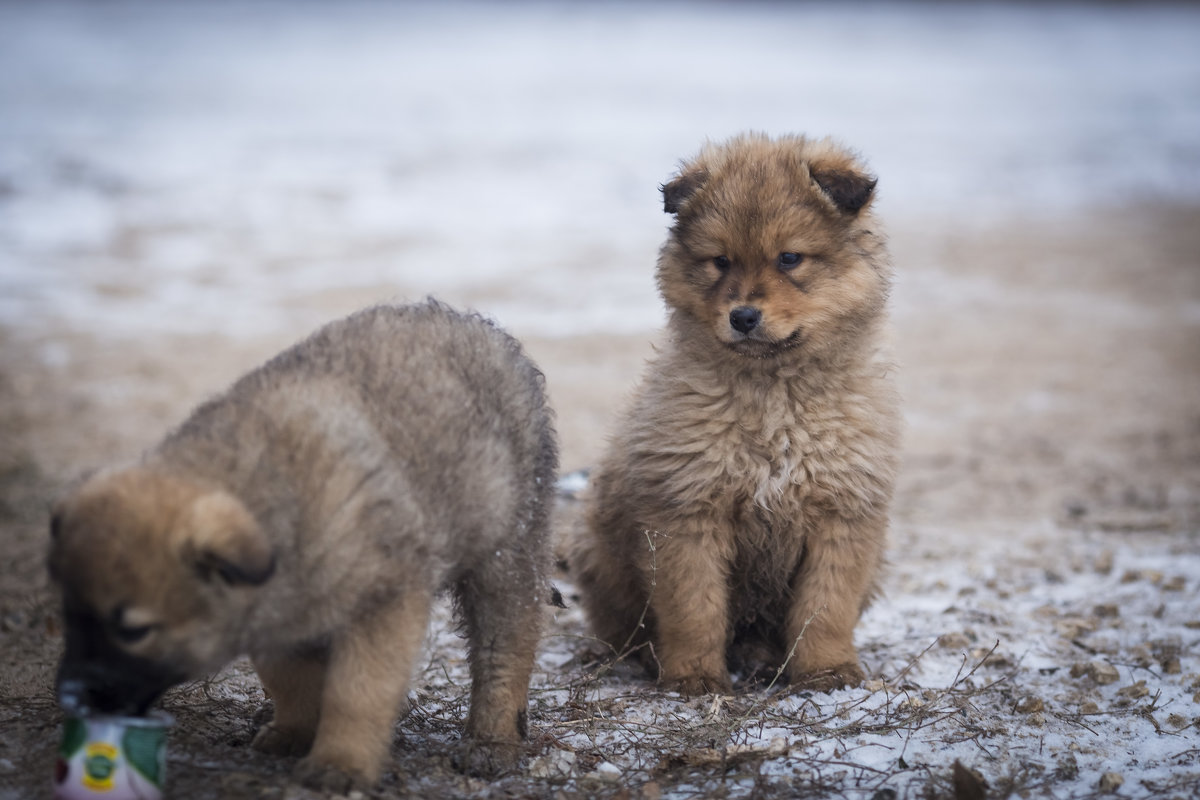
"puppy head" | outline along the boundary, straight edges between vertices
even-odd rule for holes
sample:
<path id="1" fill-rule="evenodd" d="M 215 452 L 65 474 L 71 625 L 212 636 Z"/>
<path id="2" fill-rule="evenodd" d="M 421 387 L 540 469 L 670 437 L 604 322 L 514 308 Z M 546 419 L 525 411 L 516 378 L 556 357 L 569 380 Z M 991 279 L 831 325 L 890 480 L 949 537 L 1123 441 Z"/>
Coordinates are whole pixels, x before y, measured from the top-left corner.
<path id="1" fill-rule="evenodd" d="M 662 188 L 665 210 L 677 217 L 660 255 L 657 277 L 661 293 L 670 308 L 697 321 L 723 346 L 743 356 L 765 358 L 800 349 L 815 355 L 835 346 L 879 314 L 889 289 L 890 270 L 869 211 L 876 182 L 853 155 L 828 140 L 811 141 L 801 137 L 770 138 L 748 134 L 719 145 L 707 145 L 695 158 L 683 163 L 678 174 Z"/>
<path id="2" fill-rule="evenodd" d="M 57 680 L 60 701 L 77 712 L 141 714 L 168 686 L 213 670 L 237 654 L 238 625 L 254 591 L 271 577 L 275 563 L 268 541 L 251 515 L 236 497 L 222 490 L 142 467 L 99 473 L 58 505 L 52 518 L 49 568 L 62 593 L 66 645 Z"/>

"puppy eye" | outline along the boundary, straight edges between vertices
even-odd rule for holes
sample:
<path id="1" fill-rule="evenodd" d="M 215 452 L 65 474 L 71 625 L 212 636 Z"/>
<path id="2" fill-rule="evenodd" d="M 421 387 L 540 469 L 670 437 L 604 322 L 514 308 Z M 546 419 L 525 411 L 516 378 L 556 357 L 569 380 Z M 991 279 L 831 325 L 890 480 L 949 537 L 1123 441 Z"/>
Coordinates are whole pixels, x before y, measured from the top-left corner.
<path id="1" fill-rule="evenodd" d="M 802 254 L 794 252 L 782 252 L 778 258 L 778 267 L 782 270 L 786 271 L 794 268 L 800 264 L 804 258 Z"/>
<path id="2" fill-rule="evenodd" d="M 713 259 L 714 264 L 719 270 L 724 271 L 728 270 L 731 266 L 731 262 L 729 258 L 721 254 Z"/>

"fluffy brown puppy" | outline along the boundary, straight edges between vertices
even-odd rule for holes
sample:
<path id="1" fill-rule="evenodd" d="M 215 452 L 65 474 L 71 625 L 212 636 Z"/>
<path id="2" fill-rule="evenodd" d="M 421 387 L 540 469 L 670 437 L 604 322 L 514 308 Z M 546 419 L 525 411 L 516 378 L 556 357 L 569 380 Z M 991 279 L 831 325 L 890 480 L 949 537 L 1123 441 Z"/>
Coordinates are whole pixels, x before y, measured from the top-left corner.
<path id="1" fill-rule="evenodd" d="M 141 713 L 171 684 L 209 673 L 240 654 L 249 654 L 275 706 L 274 719 L 259 731 L 253 746 L 269 753 L 306 756 L 296 769 L 304 783 L 338 789 L 377 781 L 427 626 L 434 593 L 447 586 L 456 596 L 468 640 L 472 681 L 466 750 L 467 766 L 481 772 L 509 765 L 518 757 L 525 730 L 528 685 L 547 595 L 546 538 L 558 454 L 541 376 L 514 340 L 486 321 L 431 303 L 412 307 L 375 307 L 335 322 L 267 363 L 206 404 L 137 463 L 94 475 L 60 504 L 53 517 L 50 569 L 62 589 L 66 644 L 57 684 L 64 705 L 83 713 Z"/>
<path id="2" fill-rule="evenodd" d="M 596 474 L 587 527 L 573 547 L 572 564 L 595 635 L 619 652 L 638 646 L 665 685 L 689 694 L 731 690 L 730 670 L 773 672 L 786 663 L 786 675 L 795 685 L 826 689 L 862 681 L 852 632 L 875 590 L 883 558 L 899 431 L 899 412 L 885 340 L 885 306 L 892 269 L 870 208 L 876 182 L 851 153 L 827 140 L 748 135 L 705 148 L 662 188 L 666 211 L 677 216 L 658 260 L 657 283 L 670 312 L 667 342 L 652 363 Z"/>

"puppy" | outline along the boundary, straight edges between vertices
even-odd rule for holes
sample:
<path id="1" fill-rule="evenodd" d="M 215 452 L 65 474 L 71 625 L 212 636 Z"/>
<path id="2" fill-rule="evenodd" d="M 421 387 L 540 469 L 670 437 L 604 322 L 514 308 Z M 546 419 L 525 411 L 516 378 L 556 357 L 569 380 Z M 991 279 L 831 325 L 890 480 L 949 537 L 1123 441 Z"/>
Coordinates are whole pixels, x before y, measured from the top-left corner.
<path id="1" fill-rule="evenodd" d="M 484 773 L 515 762 L 525 730 L 528 685 L 547 594 L 547 529 L 557 464 L 555 436 L 540 374 L 514 340 L 484 320 L 432 303 L 411 307 L 374 307 L 329 325 L 236 382 L 230 390 L 205 404 L 136 464 L 97 473 L 60 503 L 53 515 L 49 570 L 62 589 L 66 645 L 56 685 L 64 706 L 82 713 L 141 713 L 170 685 L 209 673 L 240 654 L 248 654 L 275 706 L 274 719 L 257 733 L 253 746 L 270 754 L 305 755 L 297 774 L 307 784 L 341 790 L 378 781 L 438 589 L 449 587 L 456 597 L 469 645 L 472 692 L 466 731 L 467 767 Z"/>
<path id="2" fill-rule="evenodd" d="M 669 312 L 668 340 L 653 360 L 594 477 L 589 518 L 571 552 L 571 562 L 594 633 L 618 654 L 637 647 L 667 687 L 690 695 L 731 690 L 731 670 L 774 676 L 781 666 L 794 685 L 825 690 L 862 681 L 853 630 L 875 591 L 883 557 L 900 426 L 884 332 L 891 268 L 871 207 L 876 182 L 853 155 L 828 140 L 747 135 L 705 148 L 662 188 L 665 210 L 676 217 L 658 261 L 657 282 Z"/>

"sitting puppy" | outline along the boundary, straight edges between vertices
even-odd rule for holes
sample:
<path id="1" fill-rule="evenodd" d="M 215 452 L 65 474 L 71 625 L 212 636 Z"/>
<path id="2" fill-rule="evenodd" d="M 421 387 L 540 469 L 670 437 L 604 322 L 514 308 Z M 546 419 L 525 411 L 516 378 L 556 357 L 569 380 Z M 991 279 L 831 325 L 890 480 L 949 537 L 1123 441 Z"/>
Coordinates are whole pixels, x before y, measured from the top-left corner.
<path id="1" fill-rule="evenodd" d="M 439 588 L 453 589 L 469 643 L 472 688 L 465 753 L 468 767 L 483 772 L 515 763 L 525 731 L 528 685 L 547 595 L 547 530 L 557 465 L 556 441 L 540 374 L 515 341 L 485 320 L 430 303 L 411 307 L 374 307 L 329 325 L 236 382 L 228 392 L 199 407 L 184 424 L 134 464 L 98 473 L 60 503 L 53 516 L 49 569 L 62 590 L 66 647 L 57 680 L 63 706 L 80 713 L 142 713 L 169 686 L 213 671 L 240 654 L 248 654 L 275 706 L 274 720 L 259 730 L 252 746 L 268 753 L 304 755 L 297 774 L 307 784 L 342 790 L 377 782 Z"/>
<path id="2" fill-rule="evenodd" d="M 830 142 L 748 135 L 705 148 L 662 188 L 666 211 L 676 217 L 659 259 L 656 280 L 670 312 L 667 342 L 647 368 L 641 387 L 594 477 L 588 523 L 572 549 L 571 562 L 594 633 L 618 653 L 637 646 L 667 687 L 689 694 L 730 691 L 732 670 L 773 675 L 783 666 L 792 684 L 823 690 L 862 681 L 852 630 L 874 594 L 881 566 L 897 456 L 900 420 L 884 339 L 891 270 L 883 239 L 869 210 L 876 182 L 850 153 Z"/>

